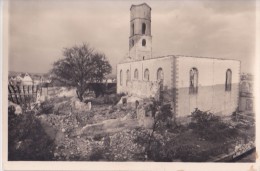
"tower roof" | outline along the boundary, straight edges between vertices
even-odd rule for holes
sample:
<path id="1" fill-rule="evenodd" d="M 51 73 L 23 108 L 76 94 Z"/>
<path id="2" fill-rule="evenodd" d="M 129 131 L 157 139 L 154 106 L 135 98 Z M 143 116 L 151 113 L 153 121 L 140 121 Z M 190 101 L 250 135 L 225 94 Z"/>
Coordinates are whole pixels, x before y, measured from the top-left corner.
<path id="1" fill-rule="evenodd" d="M 151 7 L 147 4 L 146 3 L 142 3 L 142 4 L 135 5 L 131 5 L 130 9 L 131 11 L 132 7 L 143 6 L 148 6 L 146 7 L 150 8 L 151 11 Z"/>

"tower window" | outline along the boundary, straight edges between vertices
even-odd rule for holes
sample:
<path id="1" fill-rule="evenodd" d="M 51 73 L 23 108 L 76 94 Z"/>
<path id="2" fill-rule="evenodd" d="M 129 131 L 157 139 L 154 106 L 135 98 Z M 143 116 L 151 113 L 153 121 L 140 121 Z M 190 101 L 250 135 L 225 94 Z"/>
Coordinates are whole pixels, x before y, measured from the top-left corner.
<path id="1" fill-rule="evenodd" d="M 142 23 L 142 34 L 145 34 L 146 30 L 146 24 L 144 23 Z"/>
<path id="2" fill-rule="evenodd" d="M 146 46 L 146 40 L 144 38 L 142 41 L 142 46 Z"/>
<path id="3" fill-rule="evenodd" d="M 132 24 L 132 37 L 134 34 L 134 24 Z"/>
<path id="4" fill-rule="evenodd" d="M 231 85 L 232 81 L 232 72 L 229 68 L 226 72 L 226 78 L 225 87 L 225 91 L 231 91 L 231 87 L 232 83 Z"/>
<path id="5" fill-rule="evenodd" d="M 132 46 L 134 46 L 134 40 L 132 40 Z"/>
<path id="6" fill-rule="evenodd" d="M 190 82 L 189 93 L 192 94 L 197 94 L 198 92 L 198 70 L 196 68 L 192 68 L 190 71 Z"/>
<path id="7" fill-rule="evenodd" d="M 138 71 L 139 70 L 135 69 L 134 74 L 134 79 L 138 80 Z"/>
<path id="8" fill-rule="evenodd" d="M 144 74 L 144 80 L 149 81 L 149 70 L 147 69 L 145 69 Z"/>

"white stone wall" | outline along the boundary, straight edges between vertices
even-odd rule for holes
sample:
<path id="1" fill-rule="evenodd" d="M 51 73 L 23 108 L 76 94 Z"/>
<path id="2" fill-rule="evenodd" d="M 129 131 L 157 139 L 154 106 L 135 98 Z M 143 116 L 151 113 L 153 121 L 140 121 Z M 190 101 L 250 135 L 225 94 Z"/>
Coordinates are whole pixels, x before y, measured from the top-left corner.
<path id="1" fill-rule="evenodd" d="M 179 116 L 186 116 L 190 114 L 195 108 L 199 108 L 200 110 L 213 112 L 213 113 L 221 115 L 228 115 L 235 111 L 238 106 L 239 92 L 240 66 L 240 61 L 230 60 L 226 60 L 209 58 L 189 57 L 183 57 L 181 56 L 176 58 L 176 95 L 176 111 Z M 190 69 L 194 67 L 198 69 L 198 94 L 189 94 L 190 78 Z M 231 91 L 226 91 L 225 89 L 226 73 L 227 69 L 231 69 L 232 73 L 232 82 Z"/>
<path id="2" fill-rule="evenodd" d="M 180 56 L 176 58 L 176 60 L 178 77 L 177 86 L 178 88 L 189 87 L 189 75 L 190 69 L 194 67 L 198 69 L 199 75 L 199 83 L 198 81 L 199 86 L 205 86 L 225 84 L 226 74 L 227 69 L 231 69 L 232 73 L 232 84 L 237 83 L 237 85 L 240 81 L 240 61 L 232 60 L 226 60 L 211 58 L 189 57 Z"/>

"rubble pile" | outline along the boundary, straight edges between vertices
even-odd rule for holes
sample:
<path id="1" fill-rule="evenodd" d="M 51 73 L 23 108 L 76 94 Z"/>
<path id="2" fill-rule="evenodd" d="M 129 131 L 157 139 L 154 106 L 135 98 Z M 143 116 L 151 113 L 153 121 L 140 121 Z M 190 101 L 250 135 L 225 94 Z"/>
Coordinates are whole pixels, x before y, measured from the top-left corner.
<path id="1" fill-rule="evenodd" d="M 236 144 L 235 149 L 233 157 L 234 158 L 248 151 L 249 150 L 250 150 L 255 147 L 255 145 L 253 141 L 249 141 L 249 142 L 245 144 L 241 143 L 237 143 L 237 146 Z"/>
<path id="2" fill-rule="evenodd" d="M 132 96 L 123 96 L 117 105 L 107 104 L 103 103 L 102 98 L 97 99 L 101 101 L 97 104 L 91 103 L 91 100 L 84 102 L 79 101 L 75 94 L 75 90 L 69 90 L 61 88 L 56 91 L 52 97 L 45 101 L 46 106 L 53 105 L 53 110 L 49 113 L 37 113 L 36 117 L 39 118 L 47 134 L 54 139 L 56 147 L 53 152 L 53 159 L 61 161 L 67 160 L 74 161 L 127 161 L 150 160 L 148 155 L 146 155 L 147 142 L 151 140 L 149 136 L 153 127 L 154 121 L 153 116 L 157 116 L 153 111 L 153 104 L 151 99 L 142 99 Z M 186 154 L 192 154 L 192 157 L 198 158 L 198 154 L 204 154 L 205 150 L 213 150 L 205 147 L 216 147 L 219 143 L 208 141 L 194 134 L 191 129 L 183 126 L 185 128 L 178 130 L 176 128 L 160 131 L 154 130 L 152 140 L 161 145 L 158 154 L 165 156 L 166 152 L 170 149 L 177 154 L 181 153 Z M 225 142 L 225 147 L 228 146 L 229 152 L 234 152 L 234 155 L 239 155 L 254 146 L 254 138 L 248 138 L 255 133 L 248 134 L 248 129 L 254 127 L 254 121 L 245 116 L 237 116 L 237 117 L 227 121 L 230 125 L 229 129 L 239 129 L 239 137 L 232 138 L 232 143 Z M 242 142 L 235 144 L 237 140 L 244 140 Z M 223 149 L 219 149 L 223 154 Z M 125 103 L 123 99 L 127 98 Z M 158 149 L 155 143 L 155 148 Z"/>
<path id="3" fill-rule="evenodd" d="M 145 147 L 145 146 L 135 142 L 136 138 L 139 136 L 143 133 L 135 129 L 131 130 L 129 129 L 121 132 L 119 132 L 111 136 L 110 137 L 110 145 L 112 154 L 114 154 L 114 160 L 117 161 L 131 161 L 136 160 L 136 155 L 141 154 L 139 153 L 144 153 Z"/>

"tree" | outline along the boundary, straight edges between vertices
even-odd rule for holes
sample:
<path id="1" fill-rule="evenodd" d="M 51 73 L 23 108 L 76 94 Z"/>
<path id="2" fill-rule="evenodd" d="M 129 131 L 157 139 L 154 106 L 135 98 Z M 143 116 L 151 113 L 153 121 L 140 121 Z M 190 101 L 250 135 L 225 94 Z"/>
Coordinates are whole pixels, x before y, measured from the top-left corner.
<path id="1" fill-rule="evenodd" d="M 83 100 L 83 96 L 87 89 L 89 89 L 89 83 L 94 83 L 102 82 L 105 76 L 111 72 L 112 68 L 107 59 L 104 53 L 96 52 L 94 48 L 92 48 L 88 45 L 83 43 L 80 47 L 76 45 L 70 48 L 64 48 L 63 55 L 64 58 L 62 58 L 53 63 L 53 67 L 51 71 L 53 78 L 58 80 L 68 86 L 76 87 L 77 96 L 81 102 Z"/>

